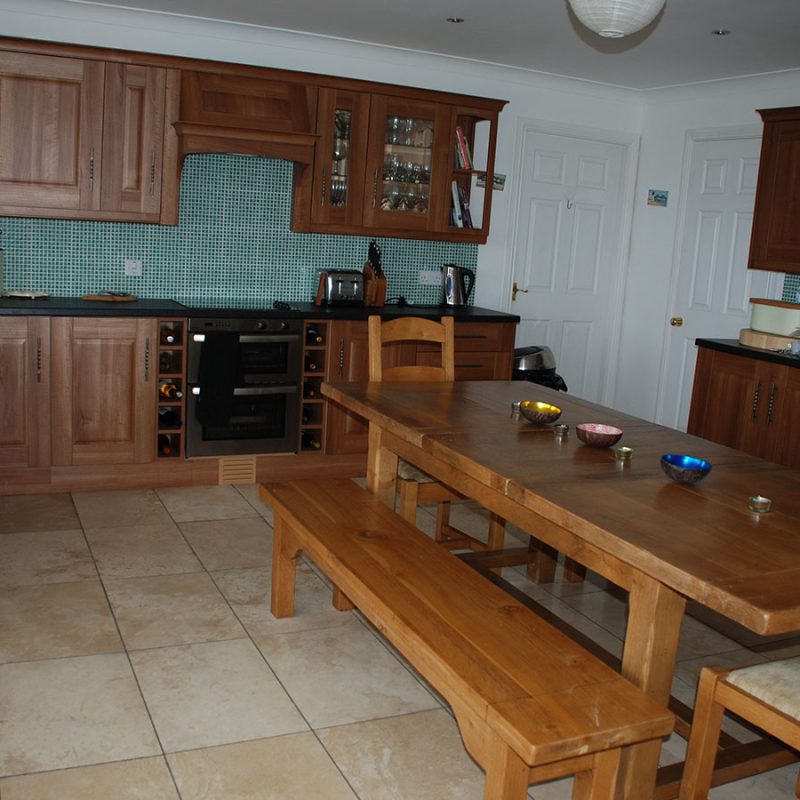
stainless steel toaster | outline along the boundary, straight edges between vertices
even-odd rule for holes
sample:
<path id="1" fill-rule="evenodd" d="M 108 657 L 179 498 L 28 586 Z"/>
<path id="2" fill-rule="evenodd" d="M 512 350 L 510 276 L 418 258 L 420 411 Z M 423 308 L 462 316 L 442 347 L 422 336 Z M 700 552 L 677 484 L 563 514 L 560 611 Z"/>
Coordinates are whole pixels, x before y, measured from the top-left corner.
<path id="1" fill-rule="evenodd" d="M 327 270 L 323 282 L 322 303 L 326 305 L 354 305 L 363 304 L 364 298 L 364 277 L 360 271 L 350 270 Z"/>

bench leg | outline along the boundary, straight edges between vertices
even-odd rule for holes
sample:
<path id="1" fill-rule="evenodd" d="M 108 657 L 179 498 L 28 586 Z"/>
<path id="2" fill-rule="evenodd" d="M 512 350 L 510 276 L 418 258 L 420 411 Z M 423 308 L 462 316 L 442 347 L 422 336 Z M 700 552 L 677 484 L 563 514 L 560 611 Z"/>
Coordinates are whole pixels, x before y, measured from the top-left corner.
<path id="1" fill-rule="evenodd" d="M 526 763 L 506 744 L 499 737 L 495 736 L 490 744 L 488 762 L 485 769 L 486 777 L 483 800 L 525 800 L 528 790 L 530 769 Z"/>
<path id="2" fill-rule="evenodd" d="M 564 579 L 569 582 L 581 582 L 585 579 L 586 569 L 582 564 L 568 557 L 565 557 L 563 569 Z"/>
<path id="3" fill-rule="evenodd" d="M 333 587 L 332 600 L 332 604 L 335 609 L 339 611 L 352 611 L 355 607 L 351 600 L 339 589 L 339 587 L 335 585 Z"/>
<path id="4" fill-rule="evenodd" d="M 595 754 L 591 770 L 579 772 L 575 776 L 572 800 L 613 800 L 617 786 L 621 759 L 621 750 L 617 748 Z"/>
<path id="5" fill-rule="evenodd" d="M 300 548 L 294 540 L 288 525 L 281 515 L 276 514 L 273 527 L 273 552 L 271 598 L 271 612 L 277 618 L 290 617 L 294 615 L 295 588 L 296 582 L 296 563 L 300 553 Z"/>

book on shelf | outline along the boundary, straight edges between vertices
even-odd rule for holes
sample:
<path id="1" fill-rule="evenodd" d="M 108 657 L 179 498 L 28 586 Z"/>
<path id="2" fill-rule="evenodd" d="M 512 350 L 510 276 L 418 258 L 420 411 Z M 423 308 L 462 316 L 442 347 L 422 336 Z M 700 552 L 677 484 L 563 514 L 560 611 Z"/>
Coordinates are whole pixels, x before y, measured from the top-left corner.
<path id="1" fill-rule="evenodd" d="M 451 186 L 452 194 L 452 215 L 454 227 L 463 228 L 464 226 L 464 222 L 462 214 L 459 192 L 459 188 L 456 181 L 454 179 Z"/>
<path id="2" fill-rule="evenodd" d="M 470 210 L 468 197 L 465 189 L 459 186 L 458 188 L 461 207 L 462 217 L 464 223 L 464 227 L 469 228 L 474 228 Z"/>
<path id="3" fill-rule="evenodd" d="M 468 145 L 462 128 L 459 124 L 456 128 L 456 154 L 458 166 L 464 169 L 472 169 L 472 164 L 471 156 Z"/>

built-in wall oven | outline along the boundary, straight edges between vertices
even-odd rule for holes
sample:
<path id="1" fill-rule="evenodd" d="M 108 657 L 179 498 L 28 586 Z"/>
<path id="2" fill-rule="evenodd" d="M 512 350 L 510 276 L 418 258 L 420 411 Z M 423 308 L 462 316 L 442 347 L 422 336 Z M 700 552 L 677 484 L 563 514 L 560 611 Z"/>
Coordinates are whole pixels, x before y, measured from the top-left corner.
<path id="1" fill-rule="evenodd" d="M 297 451 L 299 426 L 300 392 L 302 369 L 302 320 L 243 318 L 190 318 L 188 323 L 187 374 L 186 457 L 292 452 Z"/>

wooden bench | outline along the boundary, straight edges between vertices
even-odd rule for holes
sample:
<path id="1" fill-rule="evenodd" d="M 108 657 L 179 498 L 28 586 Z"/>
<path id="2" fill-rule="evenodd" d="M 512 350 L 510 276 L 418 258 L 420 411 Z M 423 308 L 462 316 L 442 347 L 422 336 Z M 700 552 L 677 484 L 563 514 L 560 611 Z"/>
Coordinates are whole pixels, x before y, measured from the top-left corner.
<path id="1" fill-rule="evenodd" d="M 323 479 L 264 484 L 260 496 L 275 510 L 271 608 L 276 617 L 293 616 L 296 560 L 305 552 L 334 582 L 334 604 L 342 610 L 356 606 L 450 704 L 467 750 L 486 773 L 484 800 L 524 800 L 529 784 L 571 774 L 576 776 L 573 798 L 612 800 L 623 747 L 664 737 L 672 731 L 674 720 L 670 712 L 435 542 L 349 479 Z"/>

